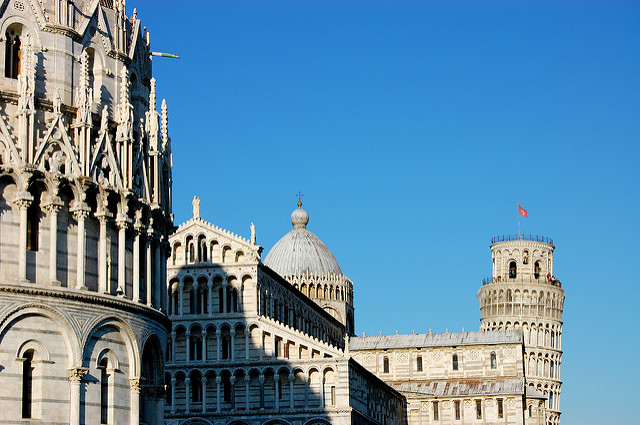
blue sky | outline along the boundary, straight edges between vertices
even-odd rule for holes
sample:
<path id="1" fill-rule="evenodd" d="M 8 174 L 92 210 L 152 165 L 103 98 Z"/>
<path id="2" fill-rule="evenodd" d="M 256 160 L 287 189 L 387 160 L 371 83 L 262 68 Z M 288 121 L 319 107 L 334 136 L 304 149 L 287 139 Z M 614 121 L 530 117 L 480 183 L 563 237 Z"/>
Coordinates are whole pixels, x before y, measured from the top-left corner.
<path id="1" fill-rule="evenodd" d="M 636 275 L 640 169 L 640 7 L 637 2 L 537 1 L 243 1 L 129 1 L 151 33 L 152 49 L 179 54 L 180 60 L 153 58 L 159 94 L 168 100 L 174 163 L 174 211 L 177 225 L 190 217 L 192 196 L 200 196 L 203 216 L 213 223 L 248 237 L 250 223 L 255 222 L 259 243 L 268 251 L 291 227 L 289 219 L 299 189 L 310 218 L 309 228 L 333 251 L 344 273 L 355 282 L 356 333 L 435 332 L 479 329 L 479 309 L 475 295 L 484 277 L 491 275 L 490 237 L 517 232 L 517 201 L 530 212 L 522 222 L 522 231 L 552 237 L 556 245 L 554 270 L 566 292 L 564 321 L 561 407 L 563 424 L 638 424 L 635 410 L 640 352 L 636 329 L 640 317 L 638 279 Z"/>

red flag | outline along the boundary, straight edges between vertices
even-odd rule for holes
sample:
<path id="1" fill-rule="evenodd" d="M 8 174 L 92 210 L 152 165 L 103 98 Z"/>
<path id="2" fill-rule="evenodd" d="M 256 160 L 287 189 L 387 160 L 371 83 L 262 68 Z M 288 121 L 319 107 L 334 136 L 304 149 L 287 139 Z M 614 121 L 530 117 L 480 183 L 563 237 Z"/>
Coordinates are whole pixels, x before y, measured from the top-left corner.
<path id="1" fill-rule="evenodd" d="M 519 215 L 526 217 L 528 217 L 528 215 L 527 211 L 518 204 L 518 209 Z"/>

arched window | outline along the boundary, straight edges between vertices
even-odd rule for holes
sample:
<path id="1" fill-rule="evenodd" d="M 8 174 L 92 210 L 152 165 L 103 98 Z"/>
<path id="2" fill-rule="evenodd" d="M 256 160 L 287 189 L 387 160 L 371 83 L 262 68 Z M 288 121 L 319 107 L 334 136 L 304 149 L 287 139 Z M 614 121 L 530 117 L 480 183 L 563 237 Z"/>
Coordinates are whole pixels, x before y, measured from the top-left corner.
<path id="1" fill-rule="evenodd" d="M 478 419 L 482 419 L 482 400 L 476 400 L 476 418 Z"/>
<path id="2" fill-rule="evenodd" d="M 190 353 L 191 359 L 189 360 L 195 361 L 202 360 L 202 338 L 198 336 L 192 336 L 190 339 L 191 346 L 190 349 Z"/>
<path id="3" fill-rule="evenodd" d="M 231 384 L 229 379 L 225 379 L 223 382 L 223 393 L 224 401 L 228 404 L 231 400 Z"/>
<path id="4" fill-rule="evenodd" d="M 24 353 L 23 358 L 22 387 L 22 418 L 32 418 L 33 381 L 33 350 L 29 350 Z"/>
<path id="5" fill-rule="evenodd" d="M 229 335 L 226 335 L 222 337 L 222 359 L 230 359 L 231 345 L 231 340 Z"/>
<path id="6" fill-rule="evenodd" d="M 541 273 L 541 269 L 539 261 L 536 261 L 534 264 L 534 276 L 537 280 L 539 278 Z"/>
<path id="7" fill-rule="evenodd" d="M 457 354 L 453 354 L 452 361 L 453 370 L 455 371 L 459 370 L 459 361 L 458 356 Z"/>
<path id="8" fill-rule="evenodd" d="M 190 314 L 194 314 L 196 313 L 195 296 L 194 289 L 192 288 L 189 292 L 189 310 Z"/>
<path id="9" fill-rule="evenodd" d="M 40 206 L 38 197 L 33 197 L 35 198 L 27 210 L 27 249 L 31 251 L 38 251 L 39 228 L 40 220 Z"/>
<path id="10" fill-rule="evenodd" d="M 200 377 L 196 374 L 193 374 L 191 380 L 191 391 L 192 401 L 193 403 L 197 403 L 202 401 L 202 386 Z"/>
<path id="11" fill-rule="evenodd" d="M 497 357 L 495 352 L 492 352 L 490 356 L 490 359 L 491 369 L 496 369 L 497 367 Z"/>
<path id="12" fill-rule="evenodd" d="M 107 370 L 108 366 L 108 360 L 106 357 L 101 360 L 99 364 L 100 372 L 100 410 L 101 424 L 105 424 L 108 423 L 109 399 L 109 375 Z"/>
<path id="13" fill-rule="evenodd" d="M 517 274 L 517 265 L 515 261 L 511 261 L 509 265 L 509 278 L 516 278 Z"/>
<path id="14" fill-rule="evenodd" d="M 418 372 L 422 372 L 423 370 L 423 365 L 422 358 L 421 356 L 417 356 L 416 362 L 417 364 L 417 370 Z"/>
<path id="15" fill-rule="evenodd" d="M 383 373 L 389 373 L 389 358 L 385 356 L 383 360 Z"/>
<path id="16" fill-rule="evenodd" d="M 172 292 L 173 308 L 173 314 L 177 315 L 178 313 L 179 315 L 179 296 L 177 292 L 175 291 Z"/>
<path id="17" fill-rule="evenodd" d="M 5 77 L 16 79 L 20 73 L 21 51 L 21 42 L 18 33 L 12 29 L 8 29 L 5 35 L 6 41 L 5 64 Z"/>
<path id="18" fill-rule="evenodd" d="M 231 287 L 227 292 L 227 306 L 228 312 L 238 312 L 238 298 L 236 288 Z M 276 316 L 279 313 L 275 312 Z M 277 320 L 280 317 L 276 317 Z"/>

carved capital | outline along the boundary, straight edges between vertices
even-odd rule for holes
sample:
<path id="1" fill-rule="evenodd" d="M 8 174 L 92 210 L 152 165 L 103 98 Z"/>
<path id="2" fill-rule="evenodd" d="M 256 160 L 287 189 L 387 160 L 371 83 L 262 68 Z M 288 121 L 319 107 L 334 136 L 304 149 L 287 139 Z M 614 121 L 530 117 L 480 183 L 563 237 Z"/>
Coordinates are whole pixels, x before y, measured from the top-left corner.
<path id="1" fill-rule="evenodd" d="M 96 217 L 99 221 L 101 223 L 107 223 L 110 218 L 112 218 L 112 214 L 105 210 L 103 210 L 96 213 Z"/>
<path id="2" fill-rule="evenodd" d="M 217 384 L 221 384 L 222 382 L 222 378 L 219 376 L 215 378 L 216 385 Z"/>
<path id="3" fill-rule="evenodd" d="M 73 214 L 75 219 L 78 221 L 86 219 L 89 215 L 91 210 L 90 209 L 90 208 L 86 203 L 82 202 L 74 202 L 73 207 L 72 205 L 71 211 Z"/>
<path id="4" fill-rule="evenodd" d="M 292 373 L 291 372 L 288 376 L 289 381 L 293 382 L 295 379 L 295 375 Z"/>
<path id="5" fill-rule="evenodd" d="M 129 228 L 131 221 L 128 217 L 120 215 L 116 218 L 116 223 L 117 227 L 121 230 L 125 230 Z"/>
<path id="6" fill-rule="evenodd" d="M 18 194 L 15 199 L 14 202 L 20 209 L 26 209 L 30 206 L 34 199 L 32 195 L 28 192 L 25 191 Z"/>
<path id="7" fill-rule="evenodd" d="M 63 206 L 62 202 L 58 200 L 54 200 L 47 204 L 43 205 L 43 207 L 47 212 L 50 215 L 59 213 L 63 207 Z"/>
<path id="8" fill-rule="evenodd" d="M 140 393 L 142 389 L 141 383 L 141 379 L 139 378 L 130 378 L 129 380 L 130 388 L 130 392 L 135 393 Z"/>
<path id="9" fill-rule="evenodd" d="M 234 376 L 231 376 L 230 379 L 230 383 L 231 385 L 235 385 L 237 380 L 238 379 Z"/>
<path id="10" fill-rule="evenodd" d="M 81 382 L 83 377 L 87 374 L 88 370 L 88 368 L 80 367 L 75 367 L 77 368 L 72 368 L 68 369 L 69 373 L 69 382 L 72 384 L 79 385 Z"/>

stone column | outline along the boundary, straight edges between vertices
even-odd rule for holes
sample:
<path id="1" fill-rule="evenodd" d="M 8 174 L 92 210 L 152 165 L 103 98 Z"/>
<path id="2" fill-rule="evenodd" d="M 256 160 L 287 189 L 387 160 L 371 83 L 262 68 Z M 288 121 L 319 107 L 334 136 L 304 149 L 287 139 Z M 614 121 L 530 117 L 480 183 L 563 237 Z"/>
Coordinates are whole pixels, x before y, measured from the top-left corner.
<path id="1" fill-rule="evenodd" d="M 190 333 L 188 330 L 186 333 L 186 363 L 189 363 L 190 361 Z"/>
<path id="2" fill-rule="evenodd" d="M 250 410 L 250 377 L 249 375 L 245 375 L 245 389 L 246 397 L 245 410 Z"/>
<path id="3" fill-rule="evenodd" d="M 206 399 L 207 401 L 206 395 L 208 379 L 204 375 L 202 378 L 202 413 L 206 413 Z"/>
<path id="4" fill-rule="evenodd" d="M 212 308 L 212 301 L 213 297 L 212 293 L 213 287 L 213 283 L 210 279 L 207 284 L 208 286 L 208 301 L 207 299 L 208 305 L 208 316 L 212 318 L 213 313 Z"/>
<path id="5" fill-rule="evenodd" d="M 140 378 L 130 378 L 130 422 L 129 420 L 130 425 L 139 425 L 140 409 L 140 399 L 141 385 Z"/>
<path id="6" fill-rule="evenodd" d="M 308 408 L 309 402 L 309 376 L 306 376 L 305 379 L 305 391 L 304 404 L 305 408 Z"/>
<path id="7" fill-rule="evenodd" d="M 183 314 L 183 299 L 184 285 L 183 281 L 180 281 L 178 287 L 179 292 L 178 295 L 179 302 L 178 303 L 178 313 L 181 317 Z"/>
<path id="8" fill-rule="evenodd" d="M 18 257 L 18 277 L 20 282 L 27 282 L 27 232 L 28 208 L 31 204 L 33 200 L 33 196 L 27 192 L 22 192 L 15 202 L 19 209 L 19 223 L 20 227 Z"/>
<path id="9" fill-rule="evenodd" d="M 202 307 L 198 304 L 200 304 L 199 293 L 200 295 L 199 289 L 199 285 L 197 281 L 192 282 L 192 288 L 194 296 L 193 297 L 193 301 L 195 305 L 189 307 L 193 309 L 193 310 L 195 314 L 199 314 L 201 313 L 198 309 L 198 307 Z"/>
<path id="10" fill-rule="evenodd" d="M 99 232 L 98 255 L 98 279 L 99 291 L 105 294 L 109 294 L 110 292 L 109 284 L 107 280 L 107 258 L 108 254 L 107 249 L 107 222 L 110 216 L 108 212 L 104 211 L 96 215 L 99 221 Z"/>
<path id="11" fill-rule="evenodd" d="M 202 359 L 205 363 L 207 360 L 207 339 L 206 328 L 203 334 L 202 332 Z"/>
<path id="12" fill-rule="evenodd" d="M 249 360 L 249 344 L 250 334 L 249 330 L 245 328 L 244 332 L 245 342 L 245 359 L 248 360 Z"/>
<path id="13" fill-rule="evenodd" d="M 260 391 L 260 409 L 264 409 L 265 405 L 264 404 L 264 385 L 265 377 L 262 373 L 259 375 Z"/>
<path id="14" fill-rule="evenodd" d="M 153 280 L 155 284 L 152 288 L 156 294 L 154 307 L 159 310 L 162 308 L 162 298 L 159 292 L 160 288 L 164 285 L 165 280 L 162 276 L 161 269 L 161 264 L 162 258 L 161 256 L 162 244 L 160 240 L 155 250 L 154 263 L 154 273 L 155 279 Z M 166 257 L 164 260 L 166 261 Z"/>
<path id="15" fill-rule="evenodd" d="M 223 313 L 228 313 L 227 297 L 228 287 L 226 280 L 225 279 L 222 283 L 223 303 Z"/>
<path id="16" fill-rule="evenodd" d="M 185 378 L 185 391 L 186 395 L 185 404 L 186 408 L 185 409 L 186 413 L 190 413 L 190 399 L 191 381 L 189 377 Z"/>
<path id="17" fill-rule="evenodd" d="M 141 302 L 140 293 L 140 262 L 141 258 L 140 253 L 140 238 L 142 230 L 142 224 L 138 219 L 134 227 L 133 255 L 133 300 L 137 302 Z"/>
<path id="18" fill-rule="evenodd" d="M 177 336 L 175 331 L 172 331 L 171 334 L 171 363 L 175 363 L 176 361 L 175 355 L 176 347 L 176 336 Z"/>
<path id="19" fill-rule="evenodd" d="M 176 402 L 175 399 L 176 385 L 177 379 L 172 377 L 170 383 L 171 381 L 171 389 L 172 387 L 171 396 L 171 410 L 170 408 L 171 413 L 175 413 L 175 406 Z"/>
<path id="20" fill-rule="evenodd" d="M 126 231 L 129 225 L 129 219 L 125 216 L 119 216 L 116 221 L 119 230 L 118 237 L 118 285 L 117 294 L 126 297 L 126 250 L 125 252 L 126 244 Z"/>
<path id="21" fill-rule="evenodd" d="M 235 391 L 236 377 L 231 375 L 230 379 L 230 383 L 231 401 L 231 407 L 232 411 L 235 411 L 236 406 L 235 399 L 236 399 L 235 395 Z"/>
<path id="22" fill-rule="evenodd" d="M 81 367 L 79 367 L 69 369 L 70 398 L 69 409 L 69 421 L 70 425 L 80 425 L 80 412 L 82 384 L 82 379 L 89 369 Z"/>
<path id="23" fill-rule="evenodd" d="M 52 286 L 60 286 L 60 282 L 57 278 L 57 240 L 58 232 L 57 217 L 59 212 L 63 206 L 62 202 L 59 200 L 55 200 L 45 206 L 46 209 L 50 217 L 50 230 L 49 263 L 49 281 Z"/>
<path id="24" fill-rule="evenodd" d="M 280 396 L 279 398 L 280 380 L 279 374 L 274 374 L 275 392 L 275 406 L 276 410 L 279 410 L 280 406 L 279 402 Z"/>
<path id="25" fill-rule="evenodd" d="M 325 405 L 325 380 L 324 376 L 322 377 L 321 378 L 321 383 L 320 387 L 321 397 L 321 406 L 324 407 Z"/>
<path id="26" fill-rule="evenodd" d="M 216 376 L 216 398 L 217 396 L 216 405 L 216 411 L 219 412 L 221 411 L 221 399 L 220 394 L 221 384 L 222 380 L 220 376 Z"/>
<path id="27" fill-rule="evenodd" d="M 85 254 L 86 246 L 85 223 L 86 218 L 89 216 L 90 208 L 85 203 L 78 203 L 72 211 L 78 224 L 77 229 L 77 258 L 76 281 L 76 289 L 87 289 L 85 282 Z"/>
<path id="28" fill-rule="evenodd" d="M 216 330 L 216 360 L 219 361 L 221 360 L 221 340 L 220 335 L 221 331 L 219 330 L 220 329 Z"/>
<path id="29" fill-rule="evenodd" d="M 289 381 L 289 390 L 290 394 L 289 401 L 289 406 L 292 410 L 294 407 L 294 384 L 295 376 L 292 372 L 288 375 Z"/>
<path id="30" fill-rule="evenodd" d="M 235 338 L 235 329 L 231 329 L 230 332 L 230 358 L 233 362 L 235 356 L 234 352 Z"/>
<path id="31" fill-rule="evenodd" d="M 145 242 L 146 266 L 145 280 L 146 282 L 146 302 L 147 306 L 152 307 L 152 290 L 153 286 L 152 273 L 152 245 L 153 229 L 148 227 Z M 176 312 L 173 313 L 176 314 Z"/>

